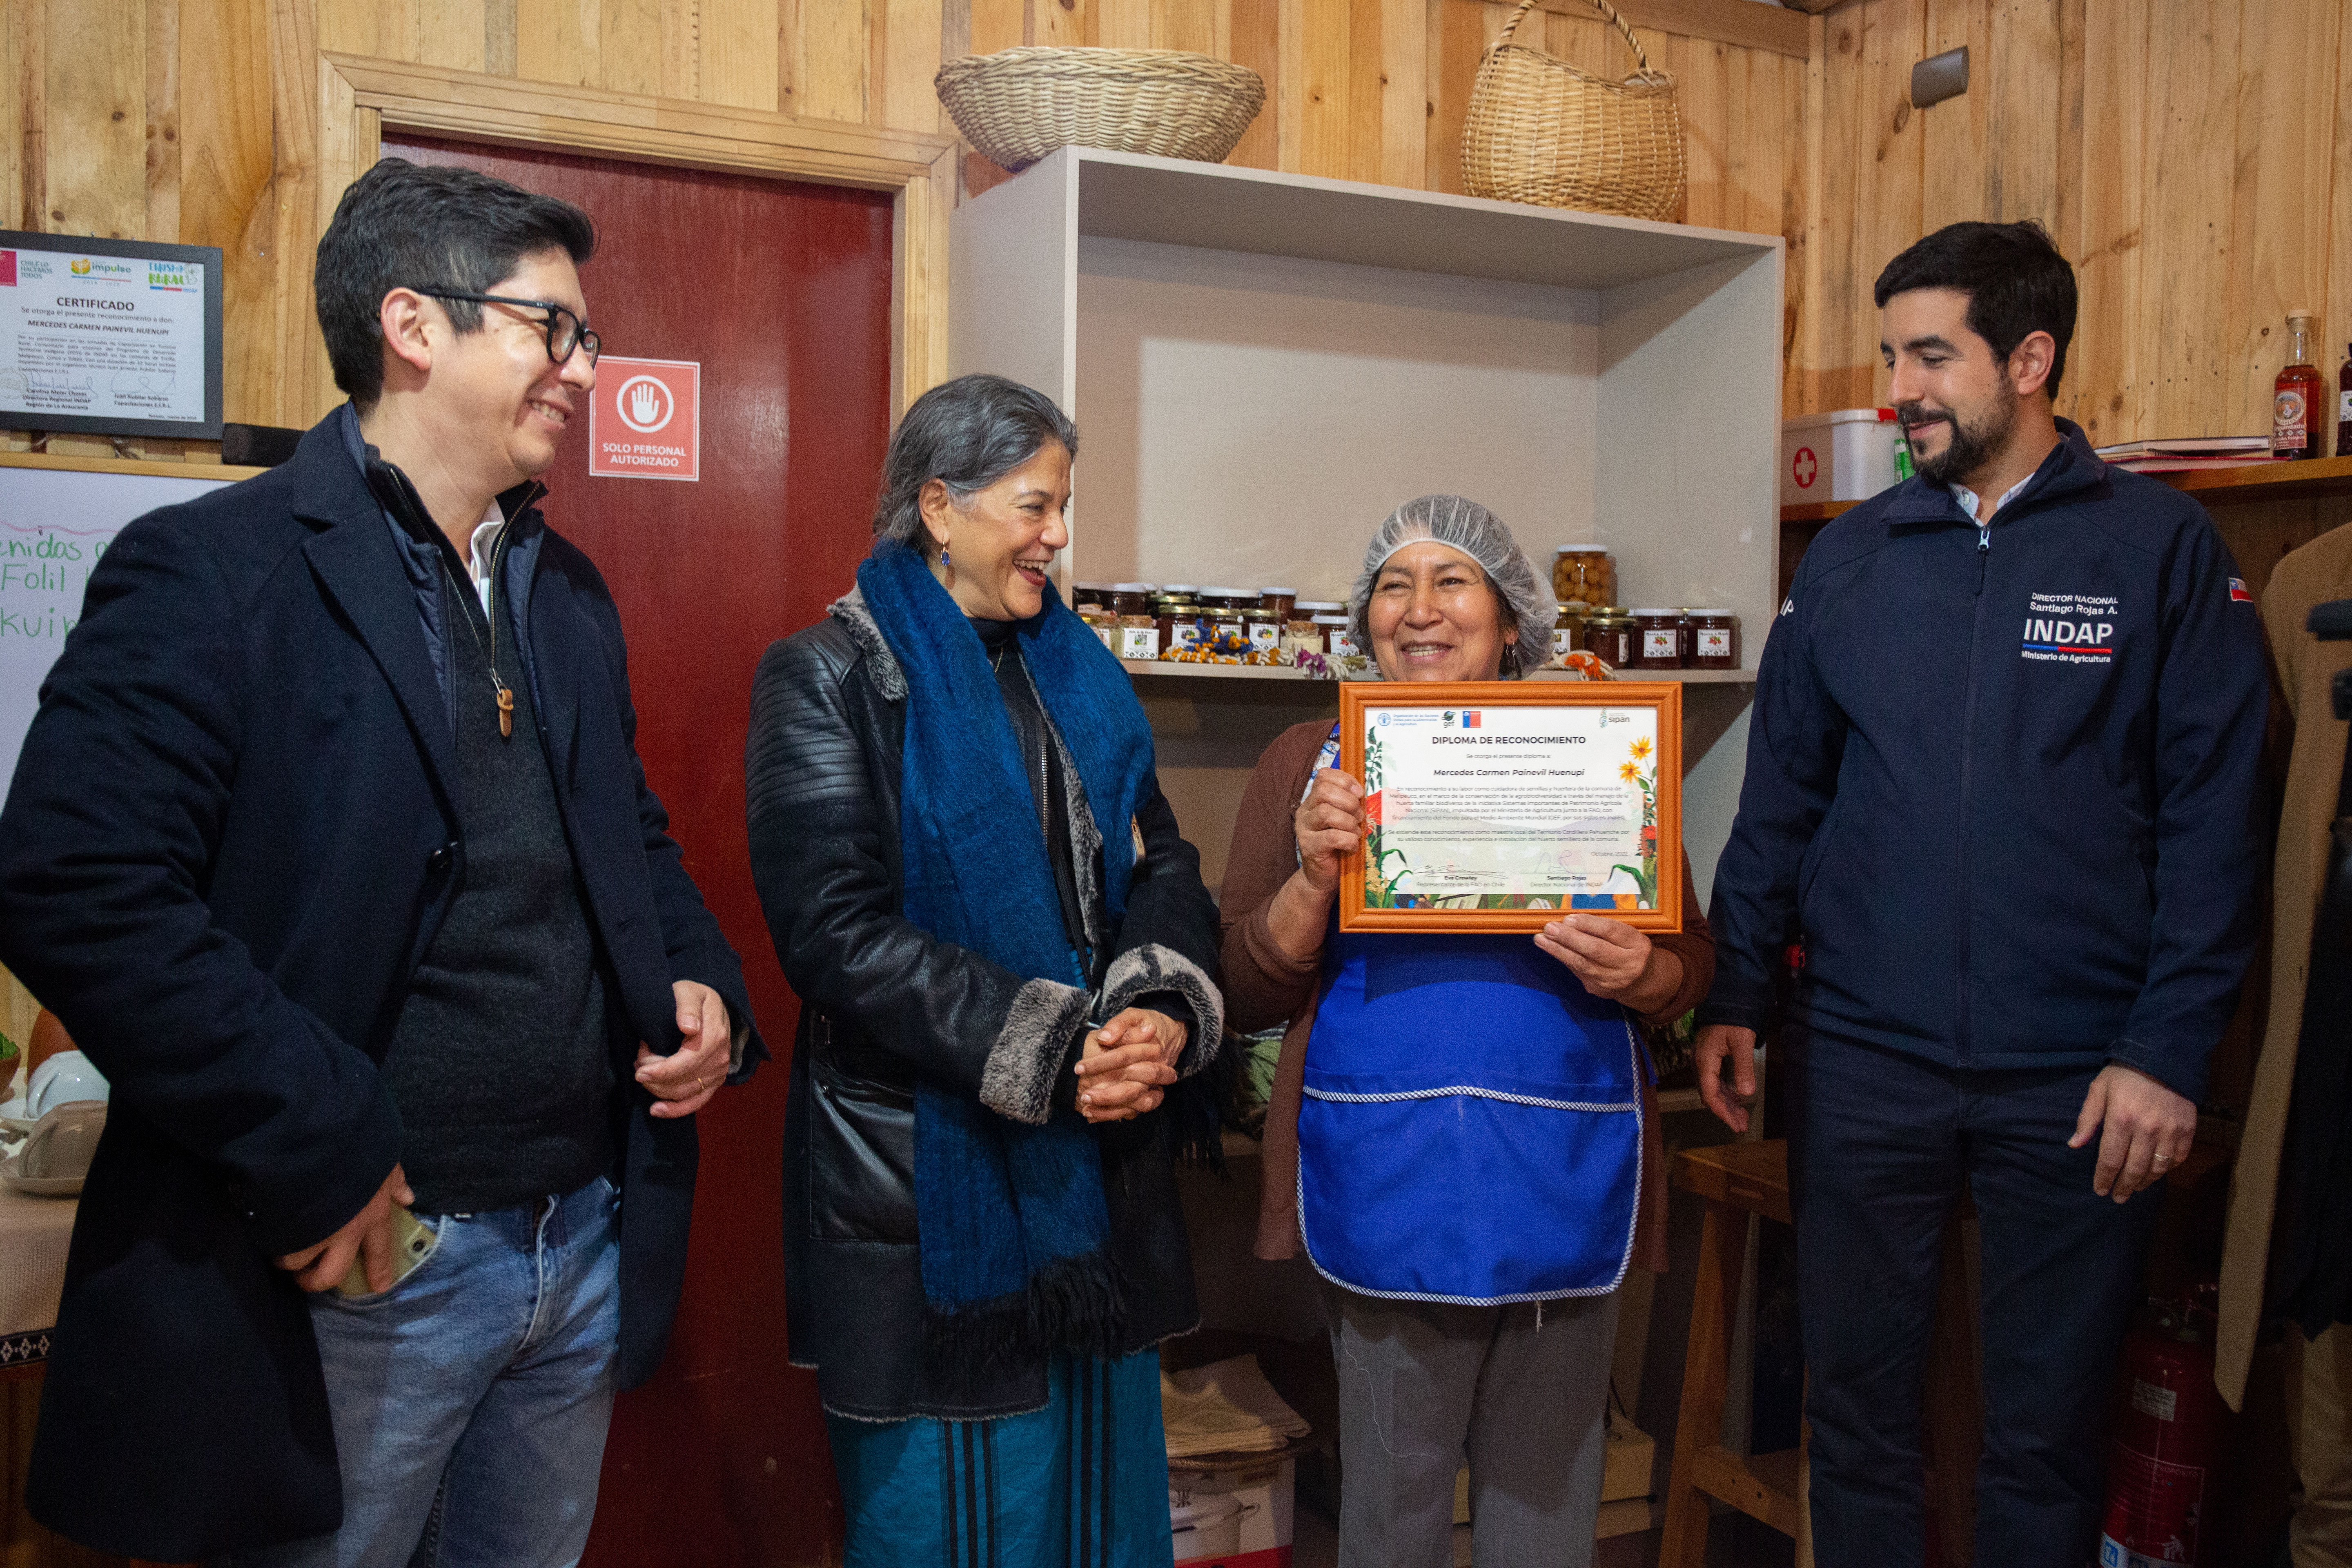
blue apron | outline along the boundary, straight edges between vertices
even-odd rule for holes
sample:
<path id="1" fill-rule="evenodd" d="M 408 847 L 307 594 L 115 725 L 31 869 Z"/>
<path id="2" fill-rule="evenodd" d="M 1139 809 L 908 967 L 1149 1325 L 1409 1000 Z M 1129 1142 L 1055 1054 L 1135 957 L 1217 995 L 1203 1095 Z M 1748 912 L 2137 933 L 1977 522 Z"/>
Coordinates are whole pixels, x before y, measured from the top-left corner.
<path id="1" fill-rule="evenodd" d="M 1616 1289 L 1630 1261 L 1641 1180 L 1640 1042 L 1622 1005 L 1590 995 L 1570 972 L 1522 934 L 1479 936 L 1339 933 L 1334 924 L 1307 1056 L 1299 1128 L 1298 1215 L 1310 1261 L 1328 1279 L 1368 1296 L 1465 1304 L 1491 1304 L 1601 1294 Z"/>

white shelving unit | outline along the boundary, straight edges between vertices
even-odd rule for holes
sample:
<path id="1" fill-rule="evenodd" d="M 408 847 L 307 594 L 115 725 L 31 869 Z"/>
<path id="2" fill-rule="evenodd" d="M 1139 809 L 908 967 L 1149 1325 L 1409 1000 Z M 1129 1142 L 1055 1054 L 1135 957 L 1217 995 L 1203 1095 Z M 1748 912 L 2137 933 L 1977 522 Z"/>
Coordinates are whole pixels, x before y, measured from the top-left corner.
<path id="1" fill-rule="evenodd" d="M 1627 604 L 1730 607 L 1743 620 L 1743 671 L 1686 671 L 1685 839 L 1703 893 L 1737 799 L 1748 690 L 1774 612 L 1783 245 L 1778 238 L 1071 147 L 958 208 L 950 230 L 950 369 L 1012 375 L 1053 395 L 1078 422 L 1082 441 L 1063 579 L 1289 585 L 1306 599 L 1344 599 L 1373 528 L 1401 500 L 1442 490 L 1488 504 L 1544 565 L 1558 543 L 1592 540 L 1612 550 Z M 1159 745 L 1160 777 L 1213 886 L 1222 879 L 1229 827 L 1251 767 L 1275 734 L 1336 707 L 1336 686 L 1271 668 L 1133 666 Z"/>

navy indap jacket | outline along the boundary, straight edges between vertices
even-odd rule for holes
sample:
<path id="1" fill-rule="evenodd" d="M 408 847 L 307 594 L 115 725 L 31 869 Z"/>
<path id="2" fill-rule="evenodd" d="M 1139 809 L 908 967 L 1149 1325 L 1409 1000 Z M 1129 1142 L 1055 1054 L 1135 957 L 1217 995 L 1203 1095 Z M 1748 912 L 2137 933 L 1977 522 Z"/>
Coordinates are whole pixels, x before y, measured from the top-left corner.
<path id="1" fill-rule="evenodd" d="M 1981 529 L 1945 488 L 1914 478 L 1847 511 L 1823 530 L 1804 556 L 1761 660 L 1742 798 L 1708 910 L 1719 959 L 1702 1022 L 1762 1026 L 1788 943 L 1805 946 L 1791 1018 L 1813 1030 L 1969 1068 L 2129 1065 L 2198 1100 L 2254 943 L 2267 847 L 2260 772 L 2268 690 L 2256 606 L 2201 507 L 2167 484 L 2105 467 L 2074 425 L 2058 421 L 2063 439 L 2024 489 Z"/>

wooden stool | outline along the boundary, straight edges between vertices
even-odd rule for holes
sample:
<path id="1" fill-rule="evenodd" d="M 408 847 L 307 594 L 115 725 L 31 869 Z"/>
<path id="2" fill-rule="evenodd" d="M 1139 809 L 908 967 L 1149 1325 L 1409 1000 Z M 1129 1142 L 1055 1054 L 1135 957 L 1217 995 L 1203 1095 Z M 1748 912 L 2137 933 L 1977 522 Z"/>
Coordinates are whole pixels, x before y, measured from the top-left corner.
<path id="1" fill-rule="evenodd" d="M 1701 1568 L 1705 1559 L 1711 1498 L 1721 1499 L 1798 1542 L 1797 1568 L 1812 1568 L 1802 1448 L 1749 1458 L 1735 1454 L 1719 1441 L 1736 1307 L 1746 1247 L 1748 1214 L 1790 1224 L 1785 1140 L 1738 1142 L 1685 1152 L 1675 1160 L 1674 1184 L 1698 1195 L 1704 1202 L 1703 1226 L 1678 1422 L 1665 1503 L 1660 1568 Z"/>
<path id="2" fill-rule="evenodd" d="M 1700 1568 L 1705 1561 L 1710 1499 L 1721 1499 L 1797 1542 L 1796 1568 L 1812 1568 L 1806 1447 L 1751 1458 L 1737 1455 L 1719 1442 L 1748 1214 L 1790 1225 L 1786 1141 L 1742 1142 L 1682 1152 L 1675 1161 L 1673 1184 L 1704 1202 L 1703 1227 L 1675 1445 L 1666 1497 L 1660 1568 Z M 1964 1220 L 1973 1212 L 1964 1200 L 1945 1231 L 1940 1284 L 1923 1407 L 1926 1446 L 1931 1458 L 1926 1494 L 1944 1563 L 1972 1561 L 1974 1474 L 1981 1428 L 1980 1363 L 1974 1329 L 1977 1286 L 1964 1247 Z"/>

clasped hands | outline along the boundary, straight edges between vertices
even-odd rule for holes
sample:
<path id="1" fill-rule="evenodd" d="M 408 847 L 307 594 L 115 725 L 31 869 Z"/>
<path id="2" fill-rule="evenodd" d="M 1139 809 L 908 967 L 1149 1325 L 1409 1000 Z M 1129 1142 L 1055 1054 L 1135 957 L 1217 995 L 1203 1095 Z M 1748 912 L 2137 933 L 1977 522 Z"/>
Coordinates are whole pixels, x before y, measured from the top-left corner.
<path id="1" fill-rule="evenodd" d="M 1160 1106 L 1167 1087 L 1178 1080 L 1175 1067 L 1188 1041 L 1187 1026 L 1153 1009 L 1130 1006 L 1086 1035 L 1076 1069 L 1076 1109 L 1088 1122 L 1099 1124 L 1130 1120 Z"/>

